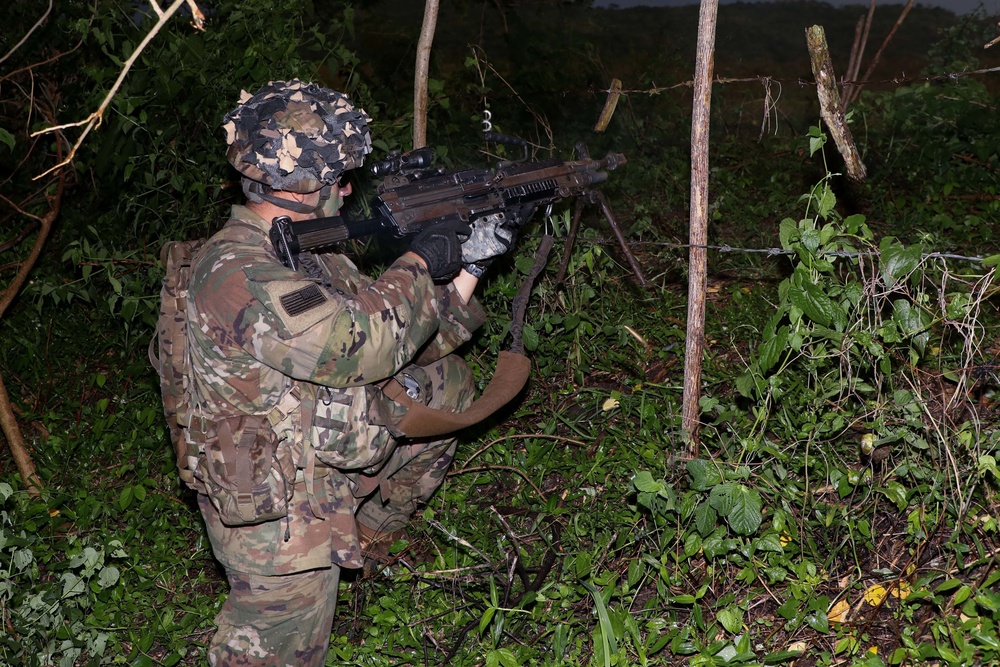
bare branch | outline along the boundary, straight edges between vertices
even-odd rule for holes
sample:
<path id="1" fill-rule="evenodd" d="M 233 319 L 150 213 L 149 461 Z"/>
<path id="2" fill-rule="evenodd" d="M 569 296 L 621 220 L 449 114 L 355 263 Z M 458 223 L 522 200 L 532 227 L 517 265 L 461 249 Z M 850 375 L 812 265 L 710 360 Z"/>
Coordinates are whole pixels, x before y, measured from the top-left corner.
<path id="1" fill-rule="evenodd" d="M 90 131 L 99 126 L 102 122 L 104 113 L 121 86 L 129 71 L 144 49 L 179 8 L 186 3 L 191 7 L 195 27 L 203 26 L 204 16 L 193 0 L 174 0 L 173 4 L 165 11 L 161 13 L 157 22 L 135 49 L 132 54 L 126 61 L 117 79 L 97 110 L 81 121 L 42 129 L 31 134 L 32 137 L 71 127 L 85 126 L 83 131 L 64 159 L 54 166 L 33 178 L 36 180 L 63 167 L 72 162 L 77 151 Z"/>
<path id="2" fill-rule="evenodd" d="M 12 54 L 26 42 L 33 32 L 41 26 L 47 18 L 51 11 L 53 6 L 53 0 L 49 0 L 48 8 L 46 10 L 43 15 L 32 27 L 16 45 L 2 57 L 0 57 L 0 64 L 7 60 Z"/>

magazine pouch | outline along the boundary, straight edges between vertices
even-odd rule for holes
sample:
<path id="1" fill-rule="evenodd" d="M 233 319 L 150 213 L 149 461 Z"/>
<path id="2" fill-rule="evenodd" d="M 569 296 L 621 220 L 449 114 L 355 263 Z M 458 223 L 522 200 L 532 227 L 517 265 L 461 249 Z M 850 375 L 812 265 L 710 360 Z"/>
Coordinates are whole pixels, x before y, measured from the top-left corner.
<path id="1" fill-rule="evenodd" d="M 198 463 L 198 476 L 204 484 L 206 494 L 218 511 L 222 522 L 229 526 L 249 525 L 282 518 L 288 515 L 288 505 L 294 492 L 295 466 L 290 445 L 287 441 L 279 442 L 266 416 L 240 415 L 223 418 L 217 417 L 205 431 L 204 452 Z"/>

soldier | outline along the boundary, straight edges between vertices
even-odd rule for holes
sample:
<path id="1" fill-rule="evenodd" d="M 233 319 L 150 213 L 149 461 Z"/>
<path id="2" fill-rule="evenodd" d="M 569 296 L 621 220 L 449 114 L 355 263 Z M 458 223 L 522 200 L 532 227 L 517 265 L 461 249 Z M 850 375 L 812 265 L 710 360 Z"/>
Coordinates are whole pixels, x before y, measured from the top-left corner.
<path id="1" fill-rule="evenodd" d="M 484 321 L 484 311 L 472 296 L 483 264 L 511 247 L 510 237 L 470 250 L 466 226 L 427 230 L 413 238 L 409 250 L 375 280 L 368 279 L 345 255 L 301 253 L 296 272 L 280 264 L 268 237 L 272 219 L 284 215 L 296 221 L 335 214 L 352 190 L 343 173 L 360 166 L 371 149 L 367 115 L 342 94 L 297 80 L 269 82 L 253 95 L 242 93 L 239 106 L 225 117 L 229 160 L 240 173 L 247 204 L 233 207 L 230 219 L 194 259 L 187 303 L 192 403 L 189 467 L 215 556 L 224 567 L 232 589 L 216 620 L 218 628 L 209 650 L 211 665 L 309 666 L 326 662 L 341 569 L 362 567 L 366 548 L 391 541 L 442 482 L 455 450 L 454 438 L 428 442 L 397 438 L 391 429 L 400 407 L 381 392 L 383 382 L 399 382 L 410 396 L 436 408 L 463 410 L 473 399 L 470 368 L 453 353 Z"/>

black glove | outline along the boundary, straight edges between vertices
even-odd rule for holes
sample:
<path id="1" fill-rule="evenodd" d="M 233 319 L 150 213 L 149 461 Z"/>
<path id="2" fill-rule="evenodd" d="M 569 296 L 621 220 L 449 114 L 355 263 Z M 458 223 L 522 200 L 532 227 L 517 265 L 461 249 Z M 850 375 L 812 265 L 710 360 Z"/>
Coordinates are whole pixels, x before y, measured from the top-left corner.
<path id="1" fill-rule="evenodd" d="M 451 279 L 463 265 L 461 240 L 460 236 L 465 239 L 471 234 L 471 229 L 467 223 L 457 221 L 425 229 L 416 236 L 411 243 L 410 250 L 424 260 L 433 279 L 438 280 Z"/>

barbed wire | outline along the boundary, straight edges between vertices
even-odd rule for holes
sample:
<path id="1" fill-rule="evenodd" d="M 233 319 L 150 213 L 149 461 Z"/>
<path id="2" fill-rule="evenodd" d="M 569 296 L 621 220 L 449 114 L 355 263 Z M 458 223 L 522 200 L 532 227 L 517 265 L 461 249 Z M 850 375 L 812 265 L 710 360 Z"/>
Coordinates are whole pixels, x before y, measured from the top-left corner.
<path id="1" fill-rule="evenodd" d="M 726 253 L 762 254 L 770 256 L 795 256 L 797 251 L 781 248 L 744 248 L 732 246 L 727 244 L 714 245 L 687 244 L 668 242 L 642 241 L 627 241 L 628 247 L 651 246 L 682 250 L 694 248 L 710 250 Z M 954 253 L 930 252 L 921 254 L 921 259 L 941 259 L 982 263 L 986 261 L 987 257 L 961 255 Z M 878 251 L 845 251 L 824 251 L 816 254 L 820 256 L 848 258 L 873 257 L 881 255 Z M 600 245 L 618 245 L 618 240 L 606 237 L 593 240 Z"/>
<path id="2" fill-rule="evenodd" d="M 838 83 L 842 86 L 904 85 L 909 83 L 922 82 L 953 81 L 972 76 L 978 76 L 1000 72 L 1000 66 L 933 75 L 908 76 L 904 73 L 887 79 L 871 80 L 850 80 L 841 78 Z M 713 84 L 758 83 L 767 86 L 773 83 L 795 84 L 800 87 L 815 86 L 817 82 L 802 77 L 788 78 L 773 76 L 757 75 L 746 77 L 728 77 L 718 76 L 713 80 Z M 653 96 L 679 88 L 693 87 L 694 81 L 689 80 L 665 86 L 654 86 L 650 88 L 623 88 L 619 90 L 610 88 L 590 88 L 591 92 L 609 94 L 615 93 L 626 94 L 640 94 Z"/>

